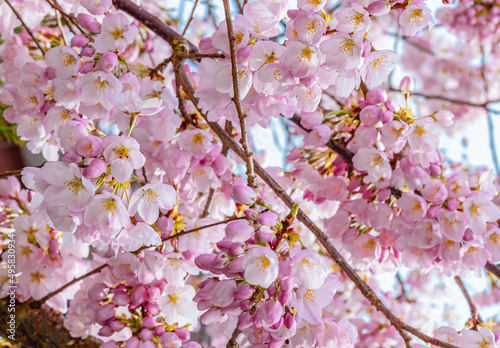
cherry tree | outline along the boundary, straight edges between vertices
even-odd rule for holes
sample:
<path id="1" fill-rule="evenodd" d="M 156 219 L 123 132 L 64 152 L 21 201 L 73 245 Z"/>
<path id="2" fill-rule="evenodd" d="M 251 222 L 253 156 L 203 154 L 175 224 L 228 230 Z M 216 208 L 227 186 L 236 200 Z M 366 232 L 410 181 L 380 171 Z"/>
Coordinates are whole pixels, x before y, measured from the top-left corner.
<path id="1" fill-rule="evenodd" d="M 368 0 L 332 2 L 320 0 L 183 1 L 173 11 L 162 1 L 103 0 L 2 0 L 0 7 L 0 116 L 30 152 L 43 156 L 45 164 L 0 174 L 0 226 L 2 233 L 0 275 L 1 340 L 22 346 L 137 347 L 435 347 L 494 348 L 500 343 L 499 316 L 481 316 L 479 311 L 500 301 L 499 165 L 495 148 L 493 124 L 496 102 L 500 100 L 499 33 L 500 6 L 494 1 L 445 0 L 437 11 L 423 0 Z M 494 170 L 452 162 L 440 149 L 440 141 L 464 131 L 474 119 L 487 119 Z M 470 313 L 467 322 L 455 322 L 456 305 L 438 308 L 429 299 L 449 296 L 452 287 L 462 295 Z M 280 152 L 286 157 L 284 166 L 252 136 L 264 128 L 287 140 Z M 489 280 L 479 294 L 473 295 L 463 279 L 482 277 Z M 387 290 L 386 277 L 396 280 Z M 443 283 L 450 278 L 457 284 Z"/>

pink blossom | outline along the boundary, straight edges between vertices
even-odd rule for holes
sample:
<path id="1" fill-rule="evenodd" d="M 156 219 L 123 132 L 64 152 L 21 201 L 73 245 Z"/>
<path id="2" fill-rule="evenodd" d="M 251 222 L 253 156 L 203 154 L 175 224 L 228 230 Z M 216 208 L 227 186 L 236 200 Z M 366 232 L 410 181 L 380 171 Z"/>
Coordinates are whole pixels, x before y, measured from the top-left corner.
<path id="1" fill-rule="evenodd" d="M 81 102 L 89 106 L 100 106 L 108 111 L 114 106 L 113 102 L 116 98 L 117 94 L 121 91 L 122 85 L 115 76 L 111 73 L 100 71 L 89 73 L 76 79 L 76 85 L 81 92 Z"/>
<path id="2" fill-rule="evenodd" d="M 445 237 L 456 242 L 460 242 L 465 232 L 466 226 L 464 218 L 460 212 L 446 211 L 448 210 L 441 209 L 438 214 L 438 219 L 442 227 L 443 233 Z"/>
<path id="3" fill-rule="evenodd" d="M 165 321 L 168 325 L 172 325 L 176 324 L 180 327 L 190 324 L 193 325 L 197 319 L 198 311 L 195 303 L 191 300 L 195 294 L 194 288 L 190 285 L 186 285 L 181 287 L 177 287 L 172 285 L 167 285 L 163 291 L 161 299 L 161 304 Z"/>
<path id="4" fill-rule="evenodd" d="M 105 13 L 111 8 L 112 2 L 111 0 L 82 0 L 81 5 L 86 8 L 89 12 L 90 13 L 94 15 L 100 15 Z"/>
<path id="5" fill-rule="evenodd" d="M 408 141 L 412 149 L 416 150 L 420 150 L 428 152 L 432 152 L 437 148 L 439 144 L 439 140 L 441 133 L 441 128 L 437 125 L 435 123 L 432 118 L 426 117 L 418 120 L 410 126 L 410 132 L 409 136 Z"/>
<path id="6" fill-rule="evenodd" d="M 244 273 L 244 277 L 247 282 L 252 285 L 256 285 L 267 288 L 275 281 L 278 275 L 278 259 L 274 251 L 265 247 L 256 246 L 252 248 L 245 254 L 243 262 Z"/>
<path id="7" fill-rule="evenodd" d="M 434 25 L 435 21 L 430 11 L 424 2 L 418 2 L 418 3 L 409 5 L 405 9 L 401 14 L 399 18 L 399 23 L 401 27 L 403 34 L 407 36 L 414 36 L 416 32 L 427 26 L 431 29 Z"/>
<path id="8" fill-rule="evenodd" d="M 290 71 L 293 76 L 301 78 L 317 72 L 320 64 L 320 59 L 318 50 L 313 46 L 305 45 L 297 41 L 288 41 L 285 49 L 280 58 L 280 64 L 289 71 Z"/>
<path id="9" fill-rule="evenodd" d="M 322 42 L 320 46 L 322 52 L 326 57 L 326 63 L 336 69 L 342 70 L 343 69 L 352 69 L 358 67 L 361 59 L 362 45 L 361 41 L 344 33 L 335 33 L 327 40 Z"/>
<path id="10" fill-rule="evenodd" d="M 132 43 L 138 31 L 137 26 L 131 25 L 125 14 L 121 13 L 112 14 L 108 13 L 102 21 L 101 33 L 97 37 L 94 43 L 94 47 L 97 52 L 103 53 L 112 50 L 124 51 L 128 45 Z"/>
<path id="11" fill-rule="evenodd" d="M 315 251 L 304 249 L 306 250 L 301 250 L 291 259 L 291 277 L 300 285 L 306 286 L 309 289 L 318 289 L 323 285 L 328 274 L 328 266 L 321 256 Z"/>
<path id="12" fill-rule="evenodd" d="M 213 136 L 210 132 L 199 129 L 194 130 L 187 130 L 182 133 L 179 140 L 179 148 L 187 150 L 194 156 L 201 159 L 211 150 L 211 145 L 213 140 Z"/>
<path id="13" fill-rule="evenodd" d="M 348 33 L 354 33 L 355 36 L 360 37 L 364 35 L 368 31 L 371 26 L 371 21 L 368 12 L 361 6 L 356 2 L 352 2 L 350 8 L 343 9 L 336 13 L 335 17 L 338 22 L 336 29 L 341 32 Z"/>
<path id="14" fill-rule="evenodd" d="M 126 137 L 119 137 L 115 135 L 109 135 L 102 139 L 102 145 L 104 149 L 103 155 L 107 163 L 111 165 L 111 174 L 117 181 L 122 182 L 128 180 L 134 169 L 141 168 L 144 164 L 145 160 L 145 156 L 141 153 L 139 145 L 134 138 Z"/>
<path id="15" fill-rule="evenodd" d="M 231 198 L 233 198 L 237 203 L 251 206 L 255 201 L 257 197 L 255 190 L 248 186 L 235 184 L 237 185 L 233 185 L 230 194 Z"/>
<path id="16" fill-rule="evenodd" d="M 363 65 L 360 70 L 361 77 L 365 82 L 368 88 L 373 88 L 378 86 L 383 83 L 388 75 L 396 66 L 397 59 L 397 55 L 393 51 L 387 50 L 379 50 L 381 51 L 370 52 L 366 57 Z"/>
<path id="17" fill-rule="evenodd" d="M 370 182 L 375 182 L 382 178 L 385 179 L 389 179 L 391 176 L 391 166 L 389 162 L 389 159 L 385 153 L 372 147 L 364 147 L 360 149 L 353 158 L 353 164 L 356 170 L 362 171 L 366 171 L 368 174 L 366 180 Z"/>
<path id="18" fill-rule="evenodd" d="M 95 196 L 84 212 L 84 224 L 89 227 L 97 226 L 102 234 L 112 236 L 118 234 L 122 228 L 128 228 L 131 224 L 129 215 L 126 208 L 119 197 L 109 192 L 105 192 Z"/>
<path id="19" fill-rule="evenodd" d="M 402 210 L 402 215 L 406 220 L 411 221 L 418 221 L 422 219 L 426 215 L 428 207 L 427 203 L 421 196 L 411 193 L 403 192 L 402 197 L 398 199 L 397 203 L 399 208 Z"/>
<path id="20" fill-rule="evenodd" d="M 492 331 L 486 328 L 478 327 L 477 331 L 471 330 L 463 330 L 461 333 L 461 342 L 462 346 L 466 347 L 475 348 L 495 348 L 496 346 L 495 342 L 495 338 Z"/>
<path id="21" fill-rule="evenodd" d="M 138 213 L 140 217 L 149 224 L 153 224 L 158 219 L 159 213 L 159 209 L 166 211 L 171 210 L 177 202 L 177 197 L 175 189 L 171 186 L 158 182 L 154 182 L 147 184 L 134 192 L 130 198 L 129 211 L 132 216 Z"/>
<path id="22" fill-rule="evenodd" d="M 69 47 L 63 45 L 59 45 L 47 51 L 45 58 L 46 63 L 50 66 L 56 68 L 56 76 L 59 78 L 64 79 L 75 75 L 80 67 L 80 59 L 76 51 Z"/>
<path id="23" fill-rule="evenodd" d="M 497 221 L 500 217 L 500 210 L 485 194 L 479 193 L 467 199 L 463 202 L 463 206 L 464 214 L 469 224 L 474 232 L 478 234 L 483 234 L 486 230 L 486 223 L 492 221 Z"/>
<path id="24" fill-rule="evenodd" d="M 87 178 L 83 177 L 79 168 L 74 164 L 69 164 L 61 162 L 48 162 L 42 167 L 41 172 L 44 179 L 49 185 L 44 192 L 44 199 L 50 204 L 54 206 L 66 206 L 71 211 L 81 211 L 89 204 L 94 194 L 95 187 Z"/>
<path id="25" fill-rule="evenodd" d="M 143 222 L 139 222 L 135 225 L 132 225 L 130 228 L 122 230 L 122 231 L 118 237 L 118 242 L 123 249 L 123 250 L 132 252 L 137 250 L 144 245 L 147 246 L 156 246 L 161 245 L 161 240 L 159 234 L 150 226 Z"/>

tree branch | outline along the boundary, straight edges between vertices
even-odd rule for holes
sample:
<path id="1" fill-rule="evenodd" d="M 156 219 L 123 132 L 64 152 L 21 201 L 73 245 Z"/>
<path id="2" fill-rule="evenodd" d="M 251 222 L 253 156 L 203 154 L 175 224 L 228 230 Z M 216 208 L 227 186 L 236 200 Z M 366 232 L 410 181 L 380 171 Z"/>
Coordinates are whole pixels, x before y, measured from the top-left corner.
<path id="1" fill-rule="evenodd" d="M 237 339 L 239 335 L 242 331 L 237 327 L 236 327 L 232 334 L 232 335 L 226 346 L 226 348 L 233 348 L 237 347 Z"/>
<path id="2" fill-rule="evenodd" d="M 187 43 L 189 53 L 197 53 L 198 51 L 197 47 L 168 26 L 159 19 L 129 0 L 113 0 L 113 4 L 116 8 L 125 12 L 136 19 L 163 39 L 172 46 L 176 45 L 183 41 Z"/>
<path id="3" fill-rule="evenodd" d="M 485 269 L 496 276 L 496 277 L 500 279 L 500 268 L 496 265 L 489 262 L 488 262 L 485 267 Z"/>
<path id="4" fill-rule="evenodd" d="M 468 322 L 473 330 L 476 330 L 478 324 L 482 322 L 482 321 L 478 312 L 477 308 L 473 302 L 464 284 L 459 276 L 455 276 L 454 278 L 456 282 L 463 294 L 468 304 L 471 313 L 471 317 Z"/>
<path id="5" fill-rule="evenodd" d="M 45 52 L 41 46 L 39 42 L 35 37 L 30 29 L 26 24 L 22 18 L 20 14 L 12 5 L 9 1 L 10 0 L 4 0 L 14 13 L 17 18 L 18 18 L 22 25 L 28 33 L 35 43 L 38 48 L 41 52 L 43 57 L 45 57 Z"/>
<path id="6" fill-rule="evenodd" d="M 246 123 L 246 114 L 243 112 L 240 101 L 238 81 L 238 76 L 237 59 L 235 49 L 235 37 L 232 24 L 229 1 L 227 0 L 223 0 L 224 7 L 227 27 L 228 31 L 229 44 L 231 59 L 232 76 L 233 86 L 233 97 L 232 99 L 235 105 L 240 123 L 241 133 L 241 137 L 240 142 L 244 151 L 244 157 L 242 158 L 246 163 L 247 171 L 246 171 L 248 182 L 248 186 L 255 188 L 257 187 L 252 158 L 253 155 L 248 142 L 248 137 Z"/>

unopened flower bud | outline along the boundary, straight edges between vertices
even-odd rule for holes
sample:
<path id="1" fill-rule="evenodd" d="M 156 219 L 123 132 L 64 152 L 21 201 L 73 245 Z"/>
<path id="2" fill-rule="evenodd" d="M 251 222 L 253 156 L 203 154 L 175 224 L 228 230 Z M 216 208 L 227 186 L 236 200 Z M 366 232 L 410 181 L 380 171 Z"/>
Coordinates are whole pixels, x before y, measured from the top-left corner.
<path id="1" fill-rule="evenodd" d="M 242 185 L 234 185 L 232 188 L 230 195 L 236 202 L 241 204 L 248 205 L 252 205 L 255 201 L 256 197 L 257 197 L 255 192 L 251 187 Z"/>
<path id="2" fill-rule="evenodd" d="M 389 13 L 391 7 L 388 1 L 380 0 L 381 1 L 376 1 L 371 3 L 367 8 L 367 12 L 368 11 L 370 15 L 377 16 L 381 16 L 386 14 Z"/>
<path id="3" fill-rule="evenodd" d="M 408 76 L 406 76 L 401 80 L 400 87 L 401 92 L 406 93 L 410 93 L 413 91 L 414 87 L 414 82 L 412 78 Z"/>
<path id="4" fill-rule="evenodd" d="M 71 42 L 72 45 L 78 47 L 83 47 L 87 45 L 89 41 L 88 37 L 86 35 L 82 34 L 78 34 L 74 36 L 73 37 L 70 42 Z"/>
<path id="5" fill-rule="evenodd" d="M 109 72 L 111 72 L 118 64 L 118 58 L 116 54 L 112 52 L 107 52 L 102 55 L 97 64 L 97 68 L 102 71 Z"/>

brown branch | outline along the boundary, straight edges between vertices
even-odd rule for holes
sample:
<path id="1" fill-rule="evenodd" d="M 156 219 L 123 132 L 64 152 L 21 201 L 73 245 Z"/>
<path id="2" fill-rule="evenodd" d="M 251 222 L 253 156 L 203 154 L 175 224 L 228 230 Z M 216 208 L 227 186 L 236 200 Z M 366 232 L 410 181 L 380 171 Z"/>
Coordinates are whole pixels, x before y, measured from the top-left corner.
<path id="1" fill-rule="evenodd" d="M 169 27 L 159 19 L 129 0 L 113 0 L 113 4 L 116 8 L 125 12 L 133 17 L 160 37 L 172 46 L 174 46 L 182 42 L 187 43 L 189 53 L 198 53 L 196 46 Z"/>
<path id="2" fill-rule="evenodd" d="M 471 298 L 469 293 L 464 284 L 459 276 L 455 276 L 454 278 L 456 282 L 463 294 L 468 304 L 471 313 L 471 317 L 467 323 L 468 324 L 470 325 L 471 329 L 476 330 L 478 324 L 482 322 L 481 318 L 476 307 Z"/>
<path id="3" fill-rule="evenodd" d="M 18 170 L 8 171 L 1 173 L 0 174 L 0 179 L 5 178 L 10 176 L 14 176 L 18 177 L 21 176 L 22 169 Z"/>
<path id="4" fill-rule="evenodd" d="M 60 13 L 56 10 L 55 9 L 55 14 L 57 25 L 60 31 L 63 43 L 64 43 L 67 47 L 68 43 L 64 29 L 61 22 L 61 18 Z"/>
<path id="5" fill-rule="evenodd" d="M 100 272 L 104 269 L 110 265 L 106 263 L 79 277 L 74 279 L 57 289 L 51 292 L 38 301 L 31 302 L 31 308 L 39 308 L 48 300 L 62 291 L 74 284 L 92 275 Z M 175 234 L 168 237 L 163 240 L 162 243 L 169 240 L 188 234 L 207 228 L 231 222 L 237 220 L 246 219 L 246 217 L 233 217 L 233 218 L 202 226 Z M 144 250 L 156 246 L 143 246 L 137 250 L 132 253 L 137 254 Z"/>
<path id="6" fill-rule="evenodd" d="M 246 124 L 246 115 L 243 111 L 240 101 L 238 81 L 238 76 L 237 59 L 235 49 L 235 43 L 236 39 L 234 33 L 231 18 L 229 0 L 223 0 L 226 22 L 227 26 L 231 59 L 231 63 L 233 87 L 233 97 L 232 99 L 235 105 L 240 123 L 241 133 L 241 137 L 240 142 L 244 151 L 244 157 L 242 158 L 246 163 L 247 170 L 246 172 L 249 186 L 256 189 L 256 180 L 254 172 L 254 167 L 252 157 L 253 155 L 248 142 L 248 136 Z"/>
<path id="7" fill-rule="evenodd" d="M 496 265 L 489 262 L 488 262 L 485 267 L 485 269 L 494 275 L 498 278 L 500 279 L 500 268 Z"/>
<path id="8" fill-rule="evenodd" d="M 35 37 L 30 29 L 26 24 L 22 18 L 20 14 L 12 5 L 9 1 L 10 0 L 4 0 L 14 13 L 15 15 L 19 20 L 24 28 L 28 33 L 35 43 L 38 48 L 41 52 L 43 57 L 45 57 L 45 52 L 41 46 L 39 42 Z"/>
<path id="9" fill-rule="evenodd" d="M 232 335 L 226 346 L 226 348 L 234 348 L 238 347 L 237 342 L 238 335 L 242 333 L 242 331 L 237 327 L 236 327 L 232 334 Z M 239 0 L 235 0 L 237 1 Z"/>
<path id="10" fill-rule="evenodd" d="M 53 8 L 60 12 L 61 15 L 66 19 L 67 23 L 68 26 L 73 33 L 74 33 L 69 23 L 71 23 L 78 28 L 81 33 L 85 33 L 84 29 L 79 25 L 75 18 L 70 15 L 67 14 L 60 6 L 57 2 L 57 0 L 46 0 L 49 5 Z"/>

